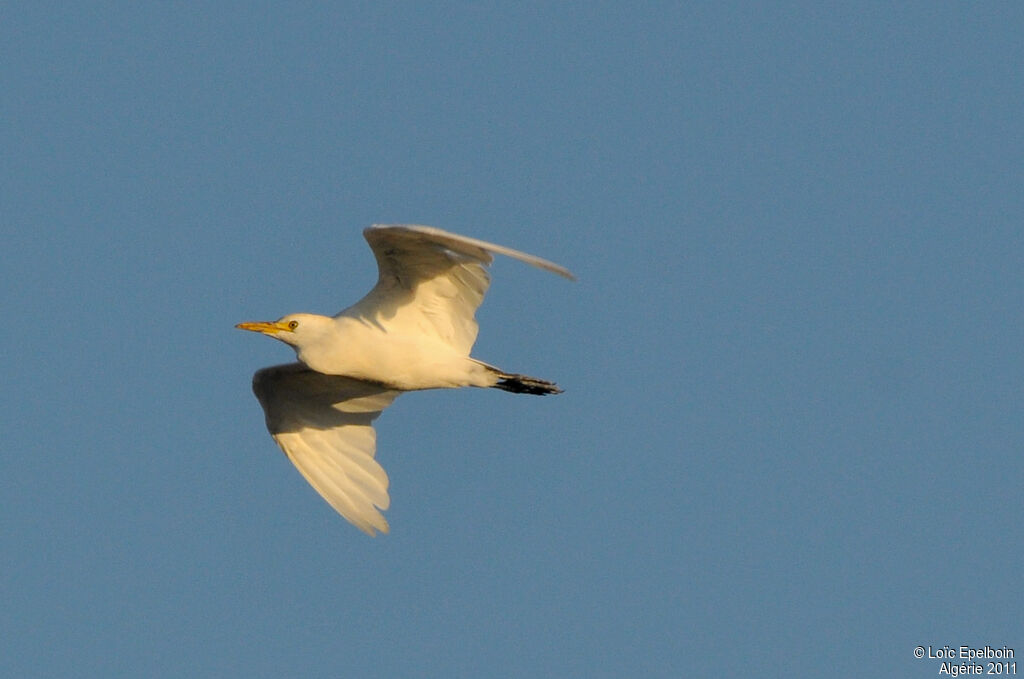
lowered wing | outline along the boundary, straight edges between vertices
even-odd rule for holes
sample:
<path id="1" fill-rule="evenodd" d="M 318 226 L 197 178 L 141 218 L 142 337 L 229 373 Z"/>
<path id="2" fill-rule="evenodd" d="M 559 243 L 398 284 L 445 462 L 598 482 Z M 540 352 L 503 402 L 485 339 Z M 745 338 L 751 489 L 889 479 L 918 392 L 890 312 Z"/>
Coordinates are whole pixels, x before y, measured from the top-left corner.
<path id="1" fill-rule="evenodd" d="M 318 373 L 298 362 L 261 369 L 254 374 L 253 389 L 265 412 L 267 427 L 274 439 L 298 470 L 332 507 L 351 523 L 372 536 L 377 531 L 388 532 L 388 525 L 381 512 L 389 507 L 388 476 L 375 459 L 375 432 L 371 423 L 400 394 L 369 382 Z"/>

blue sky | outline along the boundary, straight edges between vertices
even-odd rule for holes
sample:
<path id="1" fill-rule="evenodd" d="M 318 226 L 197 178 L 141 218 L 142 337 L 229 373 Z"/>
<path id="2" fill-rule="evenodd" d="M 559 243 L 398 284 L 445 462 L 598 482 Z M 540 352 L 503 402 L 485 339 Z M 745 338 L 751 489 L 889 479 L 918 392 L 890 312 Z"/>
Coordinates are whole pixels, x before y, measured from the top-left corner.
<path id="1" fill-rule="evenodd" d="M 1005 645 L 1021 651 L 1024 400 L 1024 236 L 1024 9 L 1014 3 L 780 4 L 471 3 L 438 5 L 347 3 L 25 4 L 0 9 L 0 193 L 3 333 L 0 675 L 13 676 L 457 677 L 936 676 L 939 661 L 913 659 L 914 646 Z M 342 520 L 309 488 L 268 437 L 248 383 L 255 368 L 292 359 L 287 347 L 234 330 L 233 324 L 303 311 L 334 313 L 362 296 L 377 275 L 360 229 L 374 222 L 419 222 L 537 253 L 574 270 L 575 284 L 509 260 L 497 260 L 474 355 L 507 369 L 556 380 L 567 392 L 544 399 L 476 389 L 403 395 L 378 421 L 378 457 L 391 476 L 391 535 L 370 539 Z"/>

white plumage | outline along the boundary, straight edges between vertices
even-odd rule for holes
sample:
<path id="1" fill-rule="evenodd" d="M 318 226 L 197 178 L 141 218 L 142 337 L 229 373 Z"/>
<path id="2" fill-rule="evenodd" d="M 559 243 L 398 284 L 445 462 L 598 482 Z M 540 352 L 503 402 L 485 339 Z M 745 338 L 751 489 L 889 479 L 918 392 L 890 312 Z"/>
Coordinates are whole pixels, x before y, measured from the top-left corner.
<path id="1" fill-rule="evenodd" d="M 497 388 L 518 393 L 544 394 L 561 392 L 554 383 L 503 371 L 469 356 L 478 328 L 474 316 L 489 286 L 488 266 L 494 253 L 506 255 L 571 279 L 573 274 L 555 263 L 511 249 L 421 225 L 376 225 L 363 231 L 378 262 L 379 282 L 362 300 L 332 317 L 295 313 L 273 322 L 240 323 L 237 327 L 262 333 L 292 345 L 300 362 L 264 368 L 255 374 L 252 387 L 265 412 L 267 426 L 274 439 L 307 480 L 341 515 L 369 535 L 389 530 L 381 511 L 389 508 L 388 477 L 376 460 L 373 421 L 403 391 L 471 386 Z"/>

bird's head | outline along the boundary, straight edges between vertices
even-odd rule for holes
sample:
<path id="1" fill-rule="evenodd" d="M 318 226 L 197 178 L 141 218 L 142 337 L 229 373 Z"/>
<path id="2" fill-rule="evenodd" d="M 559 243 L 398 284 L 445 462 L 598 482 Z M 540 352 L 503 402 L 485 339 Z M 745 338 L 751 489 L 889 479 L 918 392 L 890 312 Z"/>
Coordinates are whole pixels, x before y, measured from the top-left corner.
<path id="1" fill-rule="evenodd" d="M 301 313 L 287 315 L 276 321 L 268 322 L 251 322 L 239 323 L 235 327 L 241 329 L 261 333 L 296 347 L 308 343 L 319 336 L 326 330 L 333 325 L 333 319 L 323 316 Z"/>

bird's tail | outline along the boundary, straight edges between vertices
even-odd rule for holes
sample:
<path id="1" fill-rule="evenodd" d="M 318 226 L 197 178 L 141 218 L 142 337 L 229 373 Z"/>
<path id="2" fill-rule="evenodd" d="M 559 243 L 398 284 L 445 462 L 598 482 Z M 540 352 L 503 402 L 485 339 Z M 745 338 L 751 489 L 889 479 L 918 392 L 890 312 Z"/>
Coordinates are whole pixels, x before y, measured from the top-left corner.
<path id="1" fill-rule="evenodd" d="M 496 369 L 494 370 L 500 380 L 492 386 L 513 393 L 521 393 L 537 395 L 555 394 L 562 393 L 562 389 L 552 382 L 519 374 L 508 374 Z"/>

